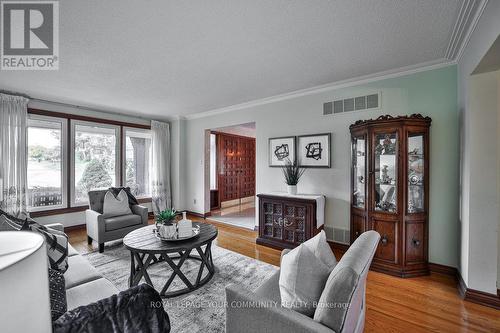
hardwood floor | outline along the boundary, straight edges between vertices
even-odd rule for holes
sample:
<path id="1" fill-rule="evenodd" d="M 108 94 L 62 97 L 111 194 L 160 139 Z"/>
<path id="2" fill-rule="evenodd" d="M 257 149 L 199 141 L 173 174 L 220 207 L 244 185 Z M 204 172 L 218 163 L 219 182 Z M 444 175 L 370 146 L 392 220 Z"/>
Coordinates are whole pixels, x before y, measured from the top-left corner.
<path id="1" fill-rule="evenodd" d="M 379 273 L 370 271 L 368 275 L 367 290 L 367 307 L 365 332 L 500 332 L 500 311 L 469 302 L 465 302 L 459 297 L 455 279 L 450 276 L 434 273 L 429 276 L 406 279 L 402 279 Z M 256 232 L 249 230 L 191 216 L 191 220 L 207 222 L 217 226 L 219 233 L 216 243 L 219 246 L 274 265 L 279 265 L 280 251 L 255 244 Z M 97 244 L 87 245 L 86 233 L 84 228 L 66 230 L 70 238 L 70 243 L 81 253 L 97 250 Z M 341 256 L 341 252 L 335 251 L 337 258 Z"/>

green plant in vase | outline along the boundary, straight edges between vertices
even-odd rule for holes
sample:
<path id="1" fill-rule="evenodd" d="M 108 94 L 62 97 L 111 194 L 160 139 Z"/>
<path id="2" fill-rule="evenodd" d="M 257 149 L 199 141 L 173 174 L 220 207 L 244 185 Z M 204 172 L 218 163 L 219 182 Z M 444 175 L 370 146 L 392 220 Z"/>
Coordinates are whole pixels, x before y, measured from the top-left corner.
<path id="1" fill-rule="evenodd" d="M 155 218 L 156 223 L 157 227 L 160 225 L 171 225 L 172 223 L 175 219 L 178 214 L 178 212 L 174 209 L 165 209 L 157 214 Z"/>
<path id="2" fill-rule="evenodd" d="M 292 162 L 288 158 L 285 163 L 281 168 L 285 179 L 285 183 L 287 184 L 288 193 L 293 195 L 297 194 L 297 185 L 300 179 L 304 173 L 306 169 L 302 168 Z"/>

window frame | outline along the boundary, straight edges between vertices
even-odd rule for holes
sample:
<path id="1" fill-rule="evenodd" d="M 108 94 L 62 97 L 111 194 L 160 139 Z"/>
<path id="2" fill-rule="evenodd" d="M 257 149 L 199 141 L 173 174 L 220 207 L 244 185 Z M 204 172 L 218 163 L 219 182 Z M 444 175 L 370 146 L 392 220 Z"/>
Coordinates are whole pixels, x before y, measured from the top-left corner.
<path id="1" fill-rule="evenodd" d="M 82 115 L 77 114 L 43 110 L 42 109 L 28 108 L 28 117 L 35 116 L 43 116 L 50 120 L 59 118 L 66 122 L 66 135 L 63 136 L 63 140 L 65 159 L 64 164 L 65 184 L 64 189 L 66 192 L 66 199 L 62 208 L 55 208 L 51 205 L 50 208 L 28 209 L 32 218 L 85 211 L 89 205 L 84 205 L 72 206 L 70 196 L 71 190 L 70 181 L 72 167 L 70 161 L 74 151 L 70 151 L 72 136 L 71 123 L 80 121 L 85 122 L 95 123 L 99 125 L 105 124 L 119 127 L 118 133 L 119 137 L 119 149 L 116 151 L 119 157 L 117 167 L 119 175 L 117 186 L 122 186 L 123 162 L 125 155 L 122 151 L 121 147 L 121 143 L 124 133 L 123 127 L 128 127 L 136 129 L 144 129 L 151 130 L 151 125 L 140 124 Z M 152 201 L 151 197 L 137 199 L 139 203 L 148 203 Z"/>
<path id="2" fill-rule="evenodd" d="M 127 182 L 126 181 L 126 168 L 127 154 L 126 147 L 127 131 L 141 132 L 148 133 L 151 140 L 152 140 L 152 136 L 151 129 L 138 128 L 127 126 L 122 126 L 121 129 L 122 145 L 121 143 L 122 151 L 122 155 L 121 168 L 122 172 L 121 181 L 122 186 L 126 186 Z M 137 196 L 137 199 L 151 199 L 151 193 L 144 196 Z M 150 161 L 152 164 L 152 155 Z M 151 176 L 151 169 L 150 167 L 150 178 Z M 152 151 L 152 145 L 151 148 Z"/>
<path id="3" fill-rule="evenodd" d="M 63 208 L 68 207 L 68 198 L 69 200 L 68 191 L 68 144 L 67 140 L 68 132 L 68 120 L 64 118 L 56 117 L 46 116 L 35 114 L 28 114 L 27 125 L 27 136 L 30 127 L 37 127 L 35 126 L 31 126 L 29 122 L 33 121 L 56 122 L 61 124 L 61 162 L 61 184 L 62 204 L 58 205 L 50 206 L 28 207 L 30 212 L 37 212 L 51 210 L 55 210 Z M 28 152 L 28 136 L 26 142 L 27 154 Z"/>
<path id="4" fill-rule="evenodd" d="M 78 120 L 72 121 L 71 120 L 70 157 L 70 207 L 88 206 L 88 202 L 84 203 L 75 201 L 76 197 L 76 190 L 75 167 L 76 158 L 75 153 L 76 129 L 77 126 L 82 126 L 95 127 L 114 130 L 115 140 L 115 169 L 114 186 L 120 186 L 121 183 L 120 178 L 120 170 L 121 166 L 120 159 L 120 151 L 121 143 L 120 126 L 113 125 L 87 121 Z"/>

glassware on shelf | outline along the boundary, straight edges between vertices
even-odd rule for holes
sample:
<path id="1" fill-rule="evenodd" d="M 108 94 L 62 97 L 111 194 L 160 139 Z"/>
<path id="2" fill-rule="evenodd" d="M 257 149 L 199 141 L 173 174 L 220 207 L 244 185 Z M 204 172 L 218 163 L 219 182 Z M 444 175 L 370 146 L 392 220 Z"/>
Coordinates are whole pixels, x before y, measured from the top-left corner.
<path id="1" fill-rule="evenodd" d="M 361 208 L 365 208 L 365 201 L 366 195 L 365 191 L 366 171 L 366 141 L 365 137 L 354 137 L 352 143 L 353 155 L 352 153 L 353 161 L 353 202 L 355 207 Z"/>
<path id="2" fill-rule="evenodd" d="M 393 213 L 397 211 L 397 153 L 397 143 L 398 145 L 397 133 L 383 133 L 375 135 L 375 179 L 375 210 L 378 211 L 389 212 Z"/>
<path id="3" fill-rule="evenodd" d="M 410 133 L 408 136 L 408 145 L 407 149 L 408 153 L 408 168 L 407 172 L 408 182 L 408 188 L 407 211 L 409 213 L 418 213 L 424 211 L 424 164 L 425 160 L 424 151 L 424 139 L 423 134 L 415 133 Z"/>

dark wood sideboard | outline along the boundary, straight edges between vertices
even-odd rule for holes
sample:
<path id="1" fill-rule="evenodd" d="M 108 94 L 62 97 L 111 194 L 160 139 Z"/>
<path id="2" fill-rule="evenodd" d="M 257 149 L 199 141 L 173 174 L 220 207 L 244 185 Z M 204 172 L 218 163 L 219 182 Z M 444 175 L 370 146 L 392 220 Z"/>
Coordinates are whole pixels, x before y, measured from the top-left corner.
<path id="1" fill-rule="evenodd" d="M 314 236 L 322 230 L 323 226 L 316 228 L 317 222 L 317 202 L 313 199 L 298 198 L 286 196 L 258 194 L 259 202 L 259 236 L 256 240 L 257 244 L 268 246 L 279 249 L 289 248 L 293 248 Z"/>

